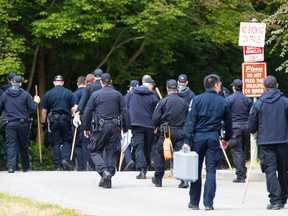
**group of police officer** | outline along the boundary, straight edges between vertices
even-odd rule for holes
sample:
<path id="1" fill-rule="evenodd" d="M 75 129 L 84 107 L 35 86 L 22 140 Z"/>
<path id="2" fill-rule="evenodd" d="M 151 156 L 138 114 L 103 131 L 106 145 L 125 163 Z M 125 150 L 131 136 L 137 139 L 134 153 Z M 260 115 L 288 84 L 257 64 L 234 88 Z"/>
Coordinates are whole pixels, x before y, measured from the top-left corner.
<path id="1" fill-rule="evenodd" d="M 89 74 L 85 77 L 81 76 L 76 80 L 78 88 L 74 93 L 68 89 L 64 87 L 64 78 L 60 75 L 55 76 L 53 81 L 54 87 L 45 94 L 40 105 L 41 109 L 41 125 L 43 131 L 48 131 L 48 141 L 52 144 L 55 170 L 73 170 L 70 160 L 73 136 L 71 121 L 74 126 L 74 132 L 77 136 L 75 151 L 76 157 L 77 170 L 87 170 L 91 165 L 101 176 L 99 187 L 112 188 L 112 178 L 116 172 L 116 167 L 121 149 L 121 132 L 126 133 L 129 128 L 132 132 L 131 146 L 135 153 L 135 166 L 139 173 L 135 179 L 145 179 L 148 166 L 153 164 L 155 171 L 152 183 L 157 187 L 161 187 L 165 169 L 165 160 L 163 150 L 163 142 L 168 134 L 171 141 L 173 151 L 178 151 L 182 148 L 189 147 L 199 155 L 199 167 L 198 180 L 191 183 L 189 209 L 198 210 L 202 184 L 201 178 L 202 164 L 205 158 L 207 176 L 204 188 L 204 202 L 205 210 L 214 210 L 213 204 L 216 188 L 216 169 L 221 157 L 221 148 L 225 149 L 229 145 L 231 149 L 237 177 L 233 182 L 238 183 L 244 183 L 246 178 L 245 155 L 245 145 L 249 145 L 250 137 L 249 132 L 257 132 L 260 116 L 250 116 L 249 112 L 252 106 L 252 101 L 242 94 L 242 81 L 237 79 L 232 82 L 233 95 L 221 97 L 223 87 L 219 75 L 211 74 L 204 78 L 204 86 L 206 91 L 198 96 L 188 87 L 188 77 L 182 73 L 177 80 L 171 79 L 166 81 L 167 94 L 163 99 L 160 94 L 155 92 L 155 81 L 148 75 L 142 76 L 142 86 L 134 80 L 130 84 L 130 90 L 125 97 L 113 87 L 113 81 L 110 74 L 104 72 L 100 69 L 96 69 L 93 74 Z M 5 135 L 3 143 L 6 149 L 7 159 L 6 165 L 9 173 L 13 173 L 17 167 L 18 147 L 21 157 L 23 172 L 28 172 L 30 166 L 28 151 L 29 141 L 28 133 L 31 122 L 29 115 L 29 110 L 35 111 L 41 99 L 36 95 L 33 100 L 29 93 L 21 88 L 22 77 L 9 73 L 9 86 L 1 92 L 0 103 L 0 109 Z M 267 209 L 282 209 L 286 203 L 288 193 L 287 182 L 287 173 L 279 177 L 280 184 L 277 192 L 272 190 L 271 181 L 267 179 L 268 189 L 272 199 Z M 267 161 L 271 160 L 273 149 L 261 148 L 263 163 L 266 167 L 262 171 L 271 176 L 277 168 L 271 168 Z M 278 87 L 276 78 L 263 81 L 267 91 Z M 131 147 L 124 151 L 128 159 L 125 169 L 130 169 L 134 164 L 131 155 Z M 281 174 L 287 169 L 283 154 L 281 154 Z M 178 188 L 186 188 L 190 185 L 182 180 Z M 265 105 L 264 101 L 258 107 L 258 113 Z M 268 142 L 262 137 L 267 145 L 273 144 L 274 140 Z M 277 145 L 288 141 L 283 138 Z M 269 103 L 276 102 L 271 98 Z M 273 178 L 274 184 L 278 180 Z M 281 150 L 288 151 L 286 147 Z M 224 132 L 220 133 L 221 127 Z M 282 104 L 287 102 L 283 100 Z"/>

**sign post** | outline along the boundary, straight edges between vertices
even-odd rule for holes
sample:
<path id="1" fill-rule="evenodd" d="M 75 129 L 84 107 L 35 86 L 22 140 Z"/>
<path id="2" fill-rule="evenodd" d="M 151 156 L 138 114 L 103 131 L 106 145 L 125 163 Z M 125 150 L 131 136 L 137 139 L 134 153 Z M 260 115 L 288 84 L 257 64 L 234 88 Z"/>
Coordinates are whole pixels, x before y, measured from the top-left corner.
<path id="1" fill-rule="evenodd" d="M 259 96 L 260 97 L 264 90 L 263 86 L 264 80 L 266 76 L 266 63 L 262 62 L 264 59 L 264 47 L 265 43 L 266 23 L 258 23 L 254 17 L 250 22 L 240 22 L 239 38 L 238 45 L 243 46 L 244 62 L 246 63 L 242 63 L 242 71 L 243 93 L 249 97 L 253 97 L 254 104 Z M 250 162 L 251 164 L 255 162 L 257 158 L 257 147 L 255 138 L 251 135 L 251 144 L 250 148 L 251 152 Z M 252 154 L 253 151 L 256 154 Z"/>

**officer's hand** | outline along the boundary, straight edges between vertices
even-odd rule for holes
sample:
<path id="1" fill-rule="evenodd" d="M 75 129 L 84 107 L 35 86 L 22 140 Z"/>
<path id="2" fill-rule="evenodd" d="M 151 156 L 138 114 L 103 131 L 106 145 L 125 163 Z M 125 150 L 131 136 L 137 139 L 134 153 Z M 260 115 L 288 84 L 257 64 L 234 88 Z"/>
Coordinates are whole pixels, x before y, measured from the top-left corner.
<path id="1" fill-rule="evenodd" d="M 46 122 L 42 122 L 41 125 L 42 130 L 45 132 L 47 129 L 47 123 Z"/>
<path id="2" fill-rule="evenodd" d="M 220 147 L 225 150 L 228 146 L 229 143 L 223 139 L 221 141 L 221 146 Z"/>
<path id="3" fill-rule="evenodd" d="M 77 113 L 75 113 L 73 120 L 73 124 L 77 129 L 79 125 L 81 125 L 80 115 L 78 111 Z"/>
<path id="4" fill-rule="evenodd" d="M 90 136 L 90 131 L 84 131 L 84 136 L 87 138 L 91 137 Z"/>
<path id="5" fill-rule="evenodd" d="M 40 97 L 36 95 L 34 97 L 34 101 L 39 104 L 40 102 Z"/>

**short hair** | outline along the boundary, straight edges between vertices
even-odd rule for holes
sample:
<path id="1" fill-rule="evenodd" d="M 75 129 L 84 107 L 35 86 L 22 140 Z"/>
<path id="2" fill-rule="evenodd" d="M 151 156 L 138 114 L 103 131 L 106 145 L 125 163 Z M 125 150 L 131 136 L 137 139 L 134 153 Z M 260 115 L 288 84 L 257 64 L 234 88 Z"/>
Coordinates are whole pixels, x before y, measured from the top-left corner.
<path id="1" fill-rule="evenodd" d="M 90 74 L 86 75 L 85 81 L 87 82 L 85 83 L 89 83 L 89 84 L 94 82 L 95 77 L 94 76 L 91 72 Z"/>
<path id="2" fill-rule="evenodd" d="M 77 79 L 77 84 L 80 85 L 85 85 L 85 77 L 83 76 L 79 76 Z"/>
<path id="3" fill-rule="evenodd" d="M 144 83 L 144 80 L 148 78 L 152 79 L 151 78 L 151 76 L 147 74 L 146 74 L 142 76 L 142 83 Z"/>
<path id="4" fill-rule="evenodd" d="M 206 90 L 209 89 L 213 89 L 216 83 L 222 82 L 221 81 L 221 80 L 219 76 L 215 74 L 211 74 L 207 76 L 204 79 L 204 87 Z"/>

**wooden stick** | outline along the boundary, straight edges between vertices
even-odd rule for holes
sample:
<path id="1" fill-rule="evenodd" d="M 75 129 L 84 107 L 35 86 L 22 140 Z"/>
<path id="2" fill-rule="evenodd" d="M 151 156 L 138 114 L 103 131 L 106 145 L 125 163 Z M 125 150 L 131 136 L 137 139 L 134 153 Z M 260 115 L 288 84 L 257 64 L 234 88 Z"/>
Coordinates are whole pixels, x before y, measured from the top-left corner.
<path id="1" fill-rule="evenodd" d="M 163 98 L 159 89 L 158 88 L 157 86 L 155 89 L 160 99 L 162 99 Z"/>
<path id="2" fill-rule="evenodd" d="M 72 161 L 74 152 L 75 145 L 77 132 L 77 127 L 75 127 L 74 132 L 73 140 L 72 145 L 70 159 L 70 161 Z"/>
<path id="3" fill-rule="evenodd" d="M 39 106 L 37 106 L 37 120 L 38 136 L 39 152 L 39 153 L 40 162 L 42 162 L 42 151 L 41 140 L 41 136 L 40 131 L 41 133 L 40 122 L 40 113 Z M 35 93 L 37 97 L 38 95 L 38 89 L 36 84 L 35 86 Z"/>
<path id="4" fill-rule="evenodd" d="M 247 175 L 247 179 L 245 185 L 245 189 L 243 198 L 242 203 L 243 204 L 244 204 L 246 197 L 247 190 L 250 177 L 252 167 L 253 161 L 252 156 L 253 158 L 256 151 L 257 145 L 255 145 L 254 149 L 253 147 L 253 152 L 251 153 L 251 157 L 248 171 Z"/>
<path id="5" fill-rule="evenodd" d="M 125 153 L 121 151 L 120 157 L 119 166 L 118 170 L 121 171 L 121 167 L 124 159 Z"/>
<path id="6" fill-rule="evenodd" d="M 228 163 L 228 164 L 230 171 L 232 171 L 232 167 L 228 158 L 225 150 L 222 145 L 221 140 L 220 142 L 221 148 L 227 163 Z"/>
<path id="7" fill-rule="evenodd" d="M 119 164 L 118 170 L 121 171 L 121 167 L 124 159 L 125 154 L 121 149 Z M 122 140 L 124 136 L 124 133 L 122 129 L 121 131 L 121 136 Z M 128 141 L 128 138 L 127 139 Z"/>

